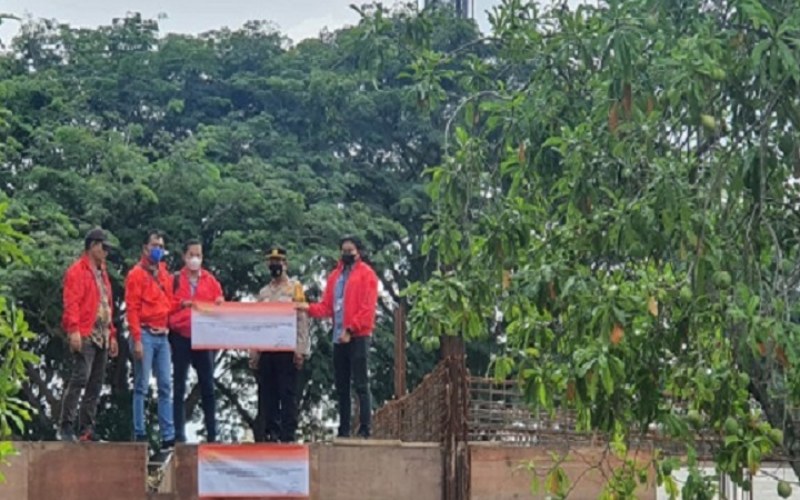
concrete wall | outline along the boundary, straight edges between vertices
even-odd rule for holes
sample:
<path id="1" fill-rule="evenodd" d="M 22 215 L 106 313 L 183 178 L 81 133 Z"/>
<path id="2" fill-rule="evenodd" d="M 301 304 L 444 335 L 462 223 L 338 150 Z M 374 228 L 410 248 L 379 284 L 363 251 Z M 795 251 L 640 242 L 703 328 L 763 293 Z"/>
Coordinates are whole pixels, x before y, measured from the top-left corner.
<path id="1" fill-rule="evenodd" d="M 312 457 L 316 457 L 316 463 L 312 463 L 312 498 L 323 500 L 437 500 L 441 498 L 442 488 L 442 454 L 437 444 L 405 444 L 386 442 L 355 441 L 350 445 L 316 446 L 312 448 Z"/>
<path id="2" fill-rule="evenodd" d="M 474 443 L 470 445 L 471 500 L 495 500 L 546 499 L 545 481 L 541 480 L 539 494 L 534 494 L 531 487 L 534 474 L 530 466 L 542 475 L 553 468 L 554 463 L 549 450 L 541 448 L 502 446 L 495 444 Z M 606 460 L 600 448 L 576 448 L 570 450 L 567 458 L 561 465 L 569 479 L 573 488 L 568 498 L 576 500 L 592 500 L 597 498 L 605 485 L 612 467 L 620 462 L 610 458 L 601 469 L 594 467 Z M 637 498 L 644 500 L 656 500 L 656 491 L 653 485 L 639 489 Z M 651 457 L 640 453 L 636 458 L 644 465 Z"/>
<path id="3" fill-rule="evenodd" d="M 379 498 L 383 500 L 437 500 L 441 498 L 442 484 L 442 466 L 440 448 L 434 444 L 402 444 L 398 442 L 353 440 L 327 444 L 318 443 L 311 445 L 310 461 L 311 475 L 310 491 L 312 500 L 371 500 Z M 167 499 L 171 493 L 177 500 L 197 500 L 197 448 L 193 446 L 178 446 L 161 490 L 162 498 Z"/>
<path id="4" fill-rule="evenodd" d="M 0 500 L 106 500 L 112 498 L 116 500 L 141 500 L 146 498 L 146 447 L 142 444 L 76 444 L 54 443 L 19 443 L 14 443 L 20 454 L 11 459 L 11 466 L 3 466 L 2 471 L 6 478 L 6 484 L 0 485 Z"/>
<path id="5" fill-rule="evenodd" d="M 10 458 L 11 465 L 1 467 L 8 481 L 0 486 L 0 500 L 197 500 L 197 448 L 193 446 L 178 446 L 157 494 L 146 494 L 146 451 L 144 445 L 112 443 L 100 444 L 16 443 L 20 455 Z M 392 441 L 345 440 L 330 444 L 311 444 L 311 498 L 315 500 L 439 500 L 442 495 L 442 453 L 437 444 L 411 444 Z M 531 494 L 531 473 L 525 466 L 532 462 L 540 472 L 552 466 L 549 452 L 537 448 L 505 447 L 494 444 L 474 444 L 470 446 L 472 500 L 501 500 L 545 498 Z M 577 482 L 569 499 L 588 500 L 596 498 L 605 482 L 601 471 L 589 469 L 600 460 L 602 451 L 596 448 L 574 449 L 563 466 L 570 479 Z M 656 500 L 655 489 L 642 489 L 638 498 Z M 650 457 L 638 456 L 643 461 Z"/>

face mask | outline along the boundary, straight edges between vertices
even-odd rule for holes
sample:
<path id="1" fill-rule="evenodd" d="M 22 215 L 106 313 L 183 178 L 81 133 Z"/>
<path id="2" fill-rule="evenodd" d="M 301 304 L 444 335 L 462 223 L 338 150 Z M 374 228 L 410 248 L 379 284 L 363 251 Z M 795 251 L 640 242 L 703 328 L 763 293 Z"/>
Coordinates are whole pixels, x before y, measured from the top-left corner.
<path id="1" fill-rule="evenodd" d="M 199 270 L 201 266 L 203 260 L 199 257 L 190 257 L 187 262 L 187 266 L 190 270 L 195 271 Z"/>
<path id="2" fill-rule="evenodd" d="M 150 250 L 149 257 L 152 263 L 159 263 L 162 259 L 164 255 L 164 250 L 159 247 L 155 247 Z"/>
<path id="3" fill-rule="evenodd" d="M 283 273 L 283 266 L 284 265 L 275 263 L 276 264 L 269 264 L 269 268 L 272 278 L 276 278 L 280 277 Z"/>
<path id="4" fill-rule="evenodd" d="M 342 254 L 342 261 L 346 266 L 350 266 L 354 264 L 356 258 L 355 254 L 351 254 L 347 253 L 349 254 Z"/>

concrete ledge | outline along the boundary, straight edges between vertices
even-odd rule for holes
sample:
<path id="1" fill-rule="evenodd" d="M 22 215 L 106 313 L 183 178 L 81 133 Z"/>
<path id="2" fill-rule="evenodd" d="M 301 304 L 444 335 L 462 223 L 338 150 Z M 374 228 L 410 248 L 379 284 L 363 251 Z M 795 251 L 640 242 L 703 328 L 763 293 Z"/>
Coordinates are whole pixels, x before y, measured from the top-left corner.
<path id="1" fill-rule="evenodd" d="M 158 493 L 148 495 L 146 484 L 146 444 L 98 443 L 81 444 L 16 442 L 18 455 L 10 458 L 10 466 L 0 466 L 8 481 L 0 486 L 0 500 L 197 500 L 197 447 L 193 445 L 178 445 L 166 471 Z M 353 439 L 310 444 L 310 498 L 316 500 L 439 500 L 443 490 L 443 452 L 437 443 L 403 443 L 399 441 Z M 531 463 L 539 471 L 549 470 L 553 464 L 549 449 L 541 447 L 504 446 L 496 443 L 474 443 L 469 445 L 471 500 L 506 500 L 545 497 L 530 494 L 532 473 L 526 465 Z M 613 458 L 605 461 L 601 470 L 594 467 L 603 460 L 603 449 L 598 447 L 573 448 L 562 464 L 567 476 L 576 483 L 570 498 L 580 500 L 597 498 L 611 469 L 619 465 L 619 461 Z M 649 500 L 656 499 L 654 487 L 639 490 L 638 498 Z M 634 457 L 643 464 L 651 459 L 646 452 Z"/>
<path id="2" fill-rule="evenodd" d="M 542 447 L 505 446 L 496 444 L 493 446 L 485 444 L 476 445 L 470 444 L 471 500 L 508 500 L 525 498 L 545 499 L 547 496 L 542 475 L 554 467 L 553 459 L 550 455 L 551 451 L 568 454 L 561 464 L 573 487 L 569 498 L 580 499 L 591 499 L 599 496 L 613 468 L 621 464 L 620 460 L 610 456 L 605 456 L 602 448 L 596 447 L 574 448 L 567 450 L 552 450 Z M 646 485 L 637 490 L 637 498 L 644 500 L 656 500 L 655 478 L 651 477 L 650 486 Z M 530 466 L 539 472 L 541 490 L 533 495 L 531 486 L 534 473 Z M 649 462 L 651 458 L 649 454 L 630 455 L 643 465 Z"/>
<path id="3" fill-rule="evenodd" d="M 147 497 L 146 488 L 146 467 L 147 453 L 145 444 L 91 443 L 60 443 L 44 442 L 32 443 L 16 442 L 15 446 L 20 454 L 12 459 L 10 467 L 2 467 L 8 483 L 0 486 L 0 499 L 29 500 L 106 500 L 112 498 L 116 500 L 141 500 Z"/>

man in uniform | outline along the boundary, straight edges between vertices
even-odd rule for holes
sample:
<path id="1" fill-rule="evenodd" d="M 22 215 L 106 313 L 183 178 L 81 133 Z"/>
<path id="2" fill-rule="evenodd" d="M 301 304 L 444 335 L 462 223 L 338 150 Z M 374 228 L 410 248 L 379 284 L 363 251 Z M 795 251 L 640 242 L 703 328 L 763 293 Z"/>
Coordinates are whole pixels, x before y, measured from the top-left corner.
<path id="1" fill-rule="evenodd" d="M 310 355 L 310 341 L 307 315 L 305 311 L 297 311 L 297 343 L 295 352 L 251 352 L 251 367 L 257 370 L 259 398 L 259 415 L 255 441 L 265 441 L 289 443 L 296 440 L 298 375 L 306 358 Z M 287 253 L 284 248 L 276 246 L 269 249 L 267 263 L 272 280 L 259 292 L 259 302 L 304 302 L 305 298 L 302 285 L 299 281 L 289 278 Z"/>

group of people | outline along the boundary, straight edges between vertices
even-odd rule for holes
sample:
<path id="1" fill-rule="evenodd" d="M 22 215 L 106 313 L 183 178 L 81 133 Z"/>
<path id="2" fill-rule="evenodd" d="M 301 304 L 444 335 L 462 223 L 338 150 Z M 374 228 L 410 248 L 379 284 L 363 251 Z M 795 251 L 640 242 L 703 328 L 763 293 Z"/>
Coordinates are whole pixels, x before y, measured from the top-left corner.
<path id="1" fill-rule="evenodd" d="M 160 231 L 149 231 L 143 241 L 140 259 L 126 276 L 124 304 L 134 375 L 133 406 L 133 440 L 147 442 L 145 411 L 151 375 L 155 375 L 157 385 L 158 419 L 162 453 L 169 452 L 177 442 L 185 442 L 185 399 L 189 366 L 195 367 L 199 383 L 207 442 L 217 442 L 217 430 L 214 379 L 215 351 L 192 349 L 191 313 L 198 305 L 225 302 L 222 286 L 213 274 L 203 266 L 203 246 L 199 240 L 189 240 L 183 246 L 183 268 L 170 274 L 165 263 L 165 237 Z M 294 302 L 298 313 L 296 352 L 250 352 L 250 367 L 255 371 L 258 385 L 258 424 L 254 434 L 257 442 L 295 442 L 298 422 L 297 407 L 299 373 L 310 354 L 309 317 L 331 319 L 333 323 L 333 370 L 339 408 L 338 437 L 349 437 L 351 433 L 351 384 L 360 404 L 358 436 L 368 438 L 370 433 L 371 407 L 368 372 L 368 352 L 374 327 L 378 295 L 378 278 L 365 258 L 363 246 L 356 237 L 344 237 L 340 243 L 341 257 L 336 268 L 330 273 L 320 303 L 307 303 L 302 283 L 288 276 L 288 252 L 278 245 L 268 249 L 266 262 L 271 278 L 257 296 L 261 302 Z M 114 323 L 113 293 L 106 267 L 106 257 L 113 247 L 105 231 L 97 227 L 85 234 L 83 255 L 67 269 L 64 277 L 62 326 L 67 336 L 72 360 L 72 370 L 62 398 L 59 438 L 66 441 L 95 441 L 96 412 L 108 358 L 119 355 L 119 339 Z"/>

